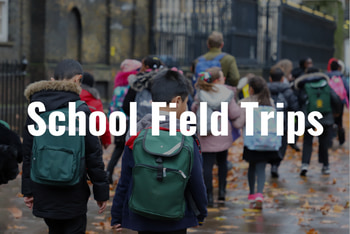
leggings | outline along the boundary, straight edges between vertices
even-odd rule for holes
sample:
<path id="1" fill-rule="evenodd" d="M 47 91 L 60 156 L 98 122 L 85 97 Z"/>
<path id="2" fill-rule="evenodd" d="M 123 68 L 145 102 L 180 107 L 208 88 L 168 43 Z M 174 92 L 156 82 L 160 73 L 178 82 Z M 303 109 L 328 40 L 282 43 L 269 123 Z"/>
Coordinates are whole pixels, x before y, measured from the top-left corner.
<path id="1" fill-rule="evenodd" d="M 251 162 L 249 163 L 248 174 L 248 182 L 249 186 L 250 194 L 255 194 L 255 179 L 257 176 L 257 193 L 263 193 L 264 186 L 265 180 L 265 172 L 266 162 L 253 163 Z"/>

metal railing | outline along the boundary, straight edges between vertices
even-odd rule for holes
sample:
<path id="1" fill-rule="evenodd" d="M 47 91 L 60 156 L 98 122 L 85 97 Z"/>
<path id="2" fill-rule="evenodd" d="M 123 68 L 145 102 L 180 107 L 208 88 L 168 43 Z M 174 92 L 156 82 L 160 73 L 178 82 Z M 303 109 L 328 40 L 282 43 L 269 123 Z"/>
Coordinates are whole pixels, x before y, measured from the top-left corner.
<path id="1" fill-rule="evenodd" d="M 0 65 L 0 119 L 6 121 L 10 125 L 11 129 L 21 136 L 22 136 L 26 115 L 26 111 L 27 103 L 25 99 L 23 94 L 25 87 L 25 81 L 26 73 L 25 71 L 27 63 L 25 59 L 20 63 L 16 61 L 9 62 L 4 60 Z"/>

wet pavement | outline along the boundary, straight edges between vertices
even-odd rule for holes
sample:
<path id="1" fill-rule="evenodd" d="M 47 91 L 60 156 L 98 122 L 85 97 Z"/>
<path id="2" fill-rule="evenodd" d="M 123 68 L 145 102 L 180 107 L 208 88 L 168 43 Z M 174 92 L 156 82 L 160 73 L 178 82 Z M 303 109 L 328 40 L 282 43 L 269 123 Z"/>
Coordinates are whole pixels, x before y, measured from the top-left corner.
<path id="1" fill-rule="evenodd" d="M 317 151 L 317 139 L 313 144 L 314 151 L 307 177 L 300 177 L 301 153 L 288 148 L 285 158 L 280 167 L 280 176 L 277 180 L 270 177 L 270 165 L 266 169 L 266 182 L 264 192 L 265 199 L 262 211 L 251 209 L 247 200 L 248 188 L 246 175 L 248 164 L 241 160 L 242 152 L 242 139 L 238 139 L 230 150 L 229 159 L 233 164 L 233 168 L 229 170 L 226 201 L 224 205 L 217 204 L 209 210 L 209 215 L 204 225 L 198 228 L 189 229 L 188 233 L 212 233 L 216 234 L 235 233 L 305 233 L 313 234 L 319 233 L 349 234 L 349 139 L 343 146 L 339 146 L 336 139 L 334 139 L 333 147 L 329 150 L 331 173 L 328 177 L 321 174 L 321 166 L 318 162 Z M 47 229 L 43 220 L 33 216 L 28 208 L 24 206 L 23 199 L 19 196 L 21 180 L 19 176 L 17 179 L 6 185 L 0 185 L 0 233 L 31 233 L 36 234 L 47 233 Z M 111 202 L 115 193 L 111 188 L 111 197 L 105 214 L 99 215 L 95 201 L 89 200 L 87 233 L 114 233 L 109 226 Z M 347 127 L 346 132 L 349 133 L 349 116 L 347 111 L 343 121 Z M 109 148 L 104 155 L 104 159 L 107 163 L 113 149 Z M 114 176 L 116 180 L 120 171 L 120 164 L 115 171 Z M 137 233 L 129 230 L 122 230 L 125 234 Z M 214 184 L 217 188 L 217 180 L 214 176 Z M 297 146 L 302 147 L 300 138 Z M 218 169 L 214 168 L 214 174 Z"/>

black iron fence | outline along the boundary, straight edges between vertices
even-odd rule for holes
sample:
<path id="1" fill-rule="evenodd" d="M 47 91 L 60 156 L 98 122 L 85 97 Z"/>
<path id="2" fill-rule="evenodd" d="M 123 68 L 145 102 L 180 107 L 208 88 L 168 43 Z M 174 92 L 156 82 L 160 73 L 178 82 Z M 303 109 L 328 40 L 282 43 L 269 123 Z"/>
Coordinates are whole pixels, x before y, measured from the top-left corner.
<path id="1" fill-rule="evenodd" d="M 258 5 L 257 0 L 151 0 L 153 19 L 152 18 L 151 40 L 151 53 L 159 55 L 169 55 L 176 59 L 179 66 L 189 66 L 194 59 L 207 51 L 207 37 L 213 31 L 219 31 L 223 33 L 225 44 L 224 51 L 235 55 L 236 59 L 239 64 L 257 64 L 257 42 L 258 20 Z"/>
<path id="2" fill-rule="evenodd" d="M 327 68 L 327 63 L 330 58 L 333 57 L 334 49 L 334 34 L 336 29 L 336 25 L 332 17 L 325 15 L 322 13 L 303 6 L 293 6 L 286 4 L 281 4 L 280 9 L 278 43 L 278 48 L 277 59 L 287 58 L 291 60 L 296 64 L 302 57 L 311 57 L 316 67 L 323 69 Z"/>
<path id="3" fill-rule="evenodd" d="M 330 17 L 312 9 L 284 0 L 279 1 L 235 0 L 151 0 L 151 14 L 152 14 L 150 47 L 151 53 L 161 56 L 170 61 L 175 60 L 177 66 L 189 66 L 194 59 L 207 51 L 207 37 L 214 30 L 223 32 L 225 44 L 223 50 L 235 56 L 239 66 L 263 67 L 267 68 L 280 59 L 287 58 L 293 61 L 295 66 L 302 57 L 311 57 L 317 67 L 324 69 L 328 59 L 332 57 L 334 52 L 334 41 L 335 23 Z"/>
<path id="4" fill-rule="evenodd" d="M 23 128 L 25 123 L 27 102 L 26 101 L 23 94 L 25 86 L 25 79 L 26 75 L 25 71 L 26 65 L 25 59 L 23 62 L 19 63 L 15 61 L 13 62 L 7 62 L 7 61 L 0 63 L 0 119 L 5 121 L 10 124 L 11 129 L 17 133 L 21 136 L 23 132 Z"/>

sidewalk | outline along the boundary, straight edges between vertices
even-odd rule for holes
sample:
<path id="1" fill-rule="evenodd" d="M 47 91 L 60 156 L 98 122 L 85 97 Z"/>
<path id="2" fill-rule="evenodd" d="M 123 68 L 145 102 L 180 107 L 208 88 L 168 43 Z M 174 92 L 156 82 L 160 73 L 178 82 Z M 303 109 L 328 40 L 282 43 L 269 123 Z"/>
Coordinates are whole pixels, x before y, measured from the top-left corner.
<path id="1" fill-rule="evenodd" d="M 251 210 L 247 201 L 248 188 L 246 175 L 248 164 L 242 160 L 242 139 L 236 141 L 230 151 L 229 159 L 233 164 L 233 169 L 229 171 L 228 182 L 227 200 L 224 207 L 216 206 L 208 210 L 209 214 L 203 227 L 188 230 L 188 233 L 211 233 L 215 234 L 234 233 L 271 233 L 275 234 L 296 233 L 320 234 L 325 233 L 349 234 L 349 134 L 347 134 L 347 142 L 340 148 L 335 138 L 333 148 L 329 150 L 331 173 L 328 177 L 321 174 L 321 166 L 318 162 L 316 150 L 313 154 L 307 177 L 299 177 L 299 170 L 301 163 L 301 153 L 288 148 L 285 159 L 280 168 L 280 178 L 274 180 L 270 176 L 270 165 L 266 170 L 266 183 L 264 193 L 265 199 L 263 211 Z M 47 229 L 42 219 L 34 218 L 29 209 L 24 206 L 23 199 L 19 196 L 21 180 L 18 178 L 7 185 L 0 186 L 0 233 L 31 233 L 36 234 L 47 233 Z M 87 233 L 113 233 L 109 226 L 111 202 L 115 191 L 111 191 L 111 197 L 104 215 L 98 215 L 96 202 L 90 199 L 88 206 L 88 220 Z M 344 125 L 346 125 L 346 132 L 349 133 L 349 114 L 347 110 L 344 117 Z M 110 156 L 112 148 L 105 152 L 104 158 L 107 162 Z M 125 230 L 121 233 L 131 234 L 136 232 Z M 316 139 L 313 144 L 314 149 L 318 148 Z M 120 163 L 114 173 L 120 172 Z M 301 138 L 297 146 L 302 147 Z M 215 183 L 217 188 L 217 179 Z"/>

